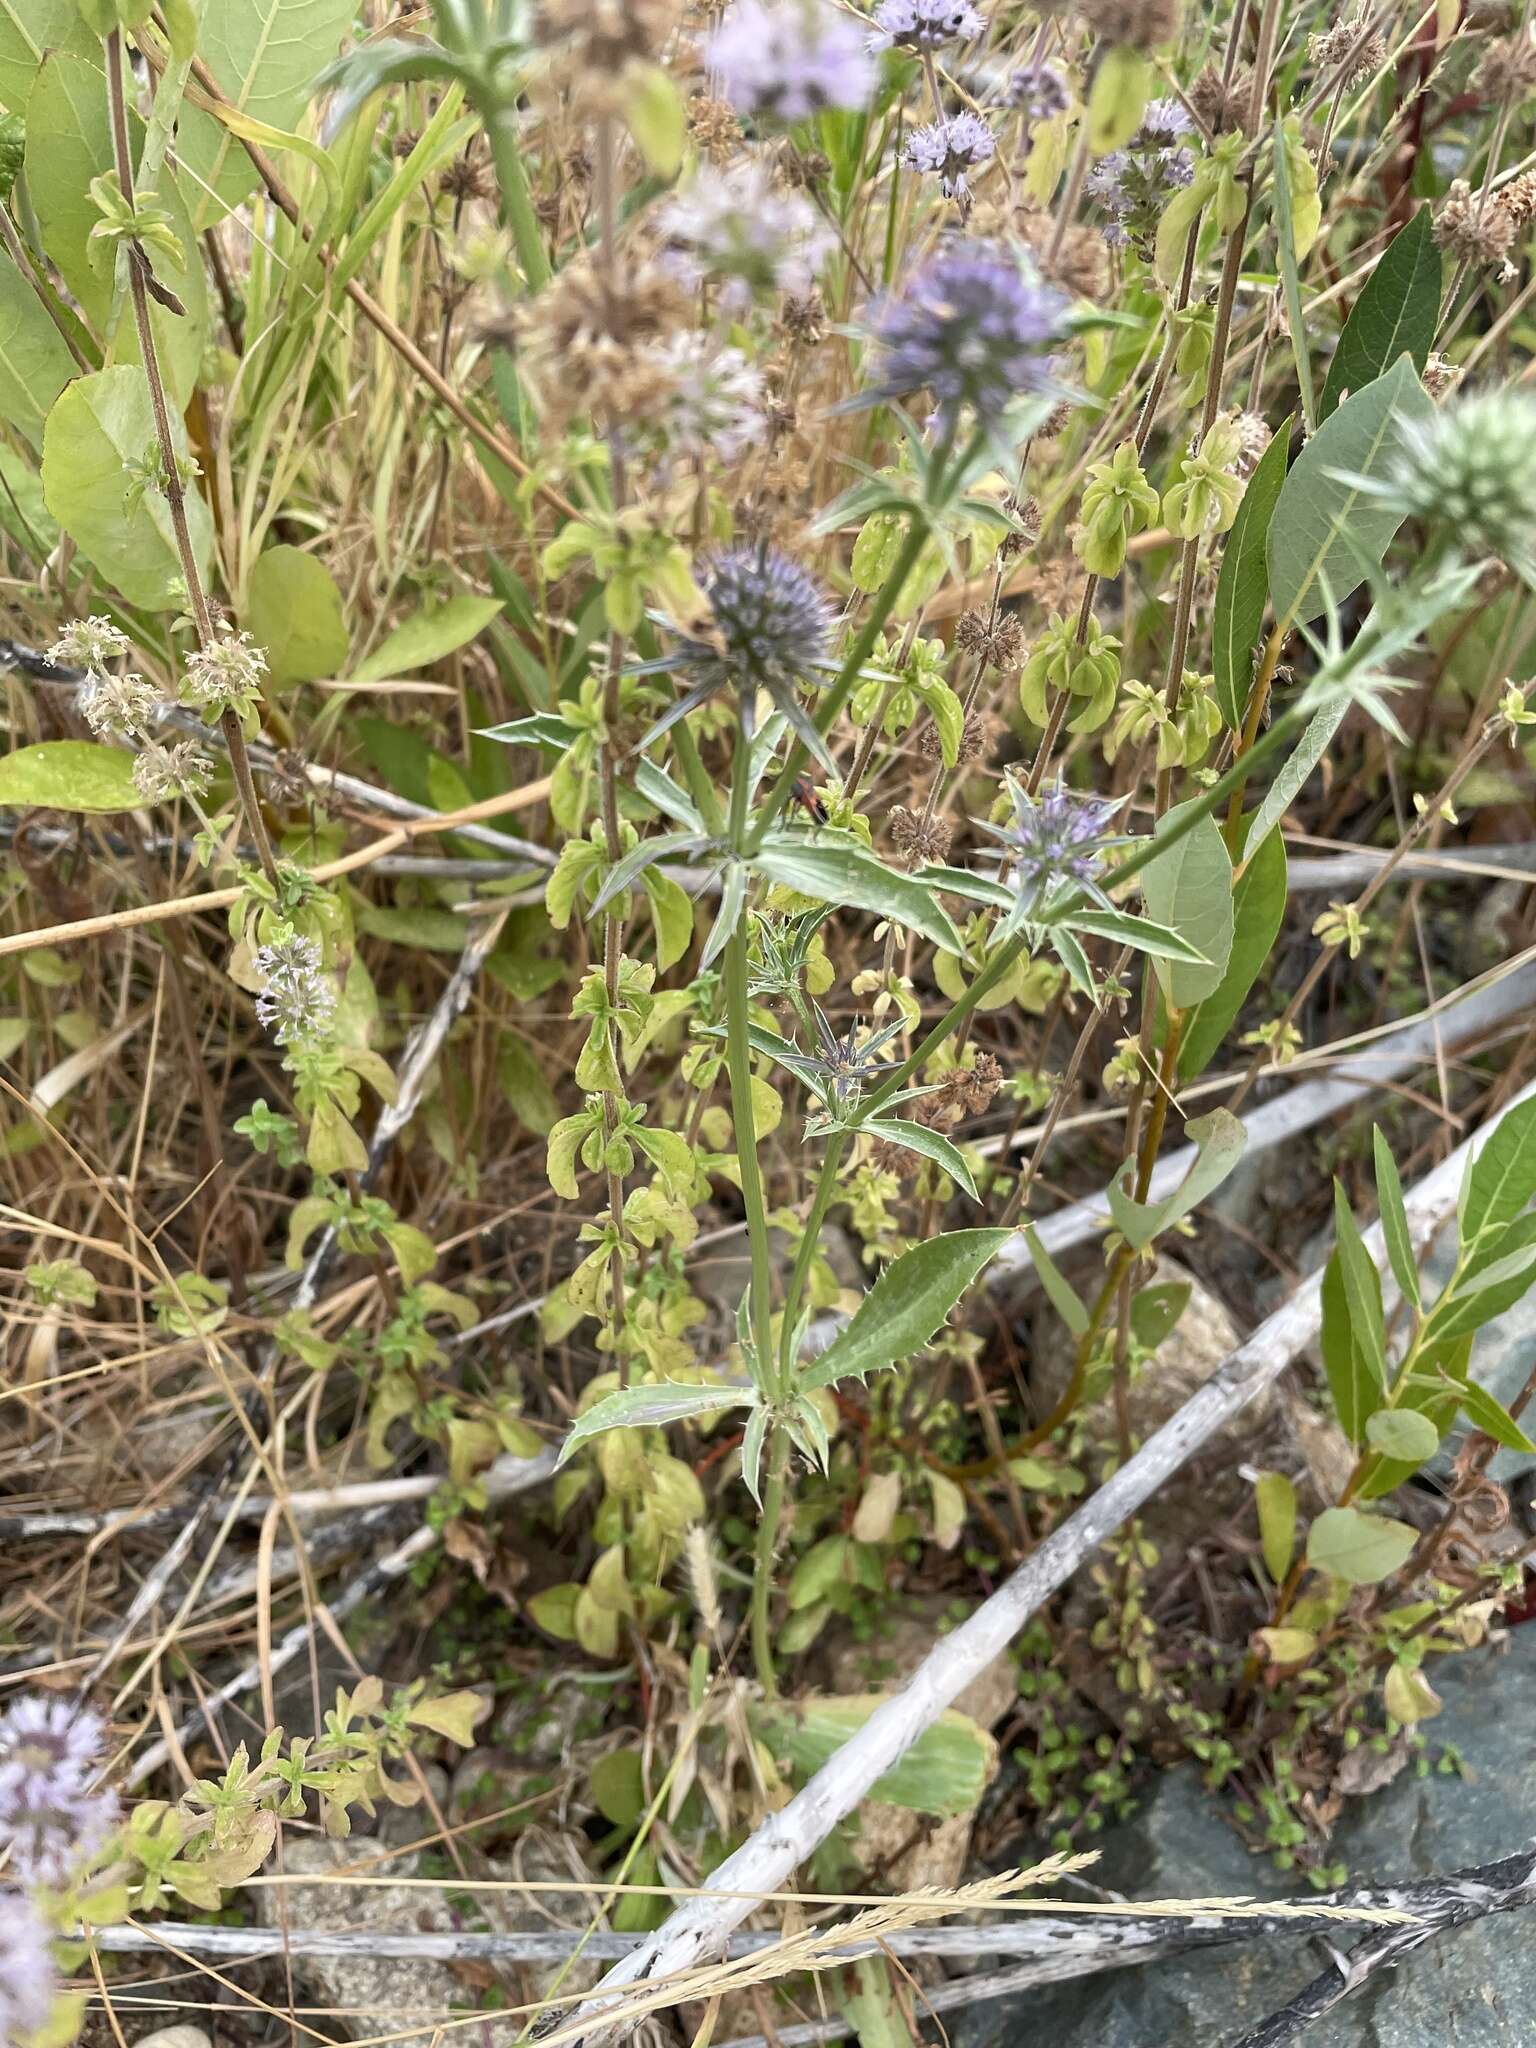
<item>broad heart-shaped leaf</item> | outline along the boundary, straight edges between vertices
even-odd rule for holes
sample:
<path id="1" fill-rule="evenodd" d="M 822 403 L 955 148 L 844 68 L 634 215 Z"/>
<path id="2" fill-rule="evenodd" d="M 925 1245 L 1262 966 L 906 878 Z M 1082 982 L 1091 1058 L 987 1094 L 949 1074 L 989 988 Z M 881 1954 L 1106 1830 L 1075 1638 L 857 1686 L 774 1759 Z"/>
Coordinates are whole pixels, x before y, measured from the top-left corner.
<path id="1" fill-rule="evenodd" d="M 1154 920 L 1167 926 L 1204 956 L 1205 966 L 1152 955 L 1165 999 L 1176 1009 L 1187 1010 L 1211 995 L 1223 981 L 1233 943 L 1232 864 L 1219 829 L 1208 815 L 1142 869 L 1141 883 L 1147 911 Z M 1167 813 L 1165 823 L 1177 823 L 1187 806 L 1178 806 Z"/>
<path id="2" fill-rule="evenodd" d="M 76 366 L 60 332 L 30 285 L 7 256 L 0 252 L 0 414 L 34 450 L 41 445 L 44 421 L 57 397 L 76 372 Z"/>
<path id="3" fill-rule="evenodd" d="M 95 60 L 104 98 L 100 38 L 86 28 L 77 0 L 0 0 L 0 106 L 14 113 L 23 113 L 37 72 L 46 52 L 65 52 Z"/>
<path id="4" fill-rule="evenodd" d="M 144 802 L 133 781 L 133 755 L 124 749 L 85 741 L 56 741 L 27 746 L 0 757 L 0 807 L 44 808 L 83 813 L 109 813 L 141 808 Z"/>
<path id="5" fill-rule="evenodd" d="M 46 506 L 107 584 L 131 604 L 153 611 L 168 610 L 186 601 L 168 504 L 162 493 L 143 479 L 157 459 L 155 429 L 147 381 L 141 368 L 122 365 L 82 377 L 67 386 L 49 414 L 44 433 L 42 476 Z M 206 504 L 195 485 L 186 492 L 186 511 L 195 559 L 205 578 L 213 526 Z M 185 432 L 179 418 L 172 418 L 172 437 L 178 456 L 186 456 Z"/>
<path id="6" fill-rule="evenodd" d="M 871 1118 L 860 1127 L 864 1132 L 915 1152 L 939 1165 L 973 1201 L 978 1199 L 973 1176 L 963 1154 L 955 1144 L 941 1133 L 905 1119 L 897 1118 Z"/>
<path id="7" fill-rule="evenodd" d="M 993 1739 L 967 1716 L 949 1709 L 906 1751 L 900 1761 L 871 1787 L 869 1799 L 924 1813 L 953 1816 L 974 1809 L 996 1770 L 997 1748 Z M 835 1698 L 766 1703 L 752 1711 L 753 1730 L 767 1742 L 774 1755 L 786 1758 L 797 1776 L 808 1777 L 828 1762 L 884 1702 L 885 1695 L 857 1695 Z"/>
<path id="8" fill-rule="evenodd" d="M 350 680 L 357 683 L 372 683 L 408 673 L 452 653 L 475 638 L 503 609 L 502 600 L 460 593 L 435 606 L 418 611 L 394 628 L 368 657 L 358 665 Z M 490 736 L 506 737 L 501 730 Z"/>
<path id="9" fill-rule="evenodd" d="M 1404 356 L 1374 382 L 1353 393 L 1313 435 L 1288 473 L 1270 522 L 1267 543 L 1270 602 L 1276 619 L 1287 626 L 1306 623 L 1325 610 L 1325 593 L 1341 604 L 1361 583 L 1370 565 L 1379 564 L 1403 520 L 1401 514 L 1342 477 L 1378 477 L 1394 456 L 1403 424 L 1431 417 L 1434 411 L 1410 360 Z"/>
<path id="10" fill-rule="evenodd" d="M 702 1386 L 665 1382 L 619 1390 L 597 1402 L 577 1418 L 560 1449 L 558 1464 L 563 1465 L 590 1438 L 615 1428 L 642 1428 L 743 1406 L 756 1407 L 759 1395 L 753 1387 Z"/>
<path id="11" fill-rule="evenodd" d="M 238 110 L 276 129 L 292 130 L 302 118 L 313 81 L 336 53 L 355 16 L 354 0 L 205 0 L 198 50 L 225 98 Z M 256 188 L 259 179 L 241 142 L 223 125 L 188 99 L 181 111 L 176 146 L 178 158 L 185 167 L 197 231 L 213 225 Z"/>
<path id="12" fill-rule="evenodd" d="M 1242 726 L 1253 670 L 1253 653 L 1264 615 L 1268 592 L 1266 543 L 1270 522 L 1286 476 L 1293 415 L 1278 428 L 1249 480 L 1223 549 L 1215 600 L 1213 624 L 1214 696 L 1227 726 L 1235 732 Z"/>
<path id="13" fill-rule="evenodd" d="M 957 932 L 931 890 L 912 877 L 888 868 L 854 841 L 844 845 L 819 842 L 803 835 L 773 834 L 750 862 L 762 877 L 820 901 L 857 908 L 887 918 L 921 933 L 944 951 L 959 955 L 964 948 Z"/>
<path id="14" fill-rule="evenodd" d="M 937 1236 L 904 1252 L 887 1267 L 847 1325 L 820 1356 L 805 1366 L 798 1378 L 799 1389 L 807 1392 L 851 1376 L 860 1378 L 912 1356 L 928 1343 L 981 1270 L 1013 1233 L 1000 1229 L 973 1229 Z"/>
<path id="15" fill-rule="evenodd" d="M 1345 324 L 1325 384 L 1319 408 L 1319 420 L 1326 420 L 1347 393 L 1365 388 L 1406 352 L 1422 376 L 1439 320 L 1442 283 L 1441 257 L 1432 235 L 1431 209 L 1422 205 L 1386 248 L 1363 288 Z"/>
<path id="16" fill-rule="evenodd" d="M 1313 1522 L 1308 1535 L 1307 1558 L 1311 1566 L 1354 1585 L 1377 1584 L 1404 1565 L 1417 1540 L 1417 1531 L 1407 1524 L 1347 1507 L 1325 1509 Z"/>
<path id="17" fill-rule="evenodd" d="M 114 167 L 105 84 L 99 60 L 50 51 L 39 70 L 27 105 L 25 164 L 44 247 L 98 336 L 107 344 L 107 362 L 140 362 L 138 335 L 128 295 L 114 293 L 115 251 L 111 242 L 89 240 L 101 217 L 89 191 L 90 182 Z M 167 214 L 183 251 L 180 259 L 151 246 L 148 252 L 155 277 L 184 307 L 181 315 L 151 299 L 150 318 L 162 375 L 179 409 L 190 397 L 199 372 L 207 326 L 207 278 L 178 182 L 168 164 L 162 164 L 153 181 L 156 202 Z M 144 124 L 129 106 L 130 149 L 137 162 L 144 146 Z"/>
<path id="18" fill-rule="evenodd" d="M 258 558 L 250 575 L 244 624 L 267 653 L 271 681 L 278 686 L 330 678 L 342 673 L 350 645 L 340 592 L 329 571 L 316 555 L 286 544 L 266 549 Z"/>
<path id="19" fill-rule="evenodd" d="M 1482 1232 L 1500 1230 L 1519 1216 L 1536 1193 L 1536 1096 L 1507 1110 L 1477 1156 L 1465 1180 L 1459 1208 L 1459 1230 L 1463 1253 Z"/>
<path id="20" fill-rule="evenodd" d="M 1196 1157 L 1179 1186 L 1168 1196 L 1154 1203 L 1137 1203 L 1121 1182 L 1131 1170 L 1130 1161 L 1108 1188 L 1107 1199 L 1115 1224 L 1133 1250 L 1141 1250 L 1197 1206 L 1224 1181 L 1235 1168 L 1246 1147 L 1246 1131 L 1238 1118 L 1221 1108 L 1187 1122 L 1184 1135 L 1196 1148 Z"/>
<path id="21" fill-rule="evenodd" d="M 1233 893 L 1233 940 L 1225 971 L 1218 986 L 1187 1016 L 1177 1064 L 1178 1079 L 1188 1081 L 1201 1074 L 1219 1050 L 1269 955 L 1282 922 L 1287 900 L 1287 854 L 1281 833 L 1270 831 L 1258 843 L 1256 852 L 1244 863 Z"/>

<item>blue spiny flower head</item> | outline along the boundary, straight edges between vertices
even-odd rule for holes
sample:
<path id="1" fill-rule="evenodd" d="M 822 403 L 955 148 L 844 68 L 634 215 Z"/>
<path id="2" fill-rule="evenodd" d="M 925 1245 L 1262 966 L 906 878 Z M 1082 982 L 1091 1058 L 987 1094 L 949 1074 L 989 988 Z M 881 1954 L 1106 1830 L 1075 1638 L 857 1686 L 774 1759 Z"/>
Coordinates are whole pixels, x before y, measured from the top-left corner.
<path id="1" fill-rule="evenodd" d="M 873 13 L 880 45 L 916 51 L 934 51 L 953 42 L 969 42 L 985 31 L 985 18 L 966 0 L 882 0 Z"/>
<path id="2" fill-rule="evenodd" d="M 1076 886 L 1104 908 L 1112 907 L 1096 881 L 1107 853 L 1128 839 L 1108 832 L 1122 801 L 1077 796 L 1059 784 L 1038 797 L 1031 797 L 1010 775 L 1006 781 L 1015 812 L 1011 823 L 1000 827 L 984 823 L 984 828 L 1000 841 L 1018 893 L 1019 914 L 1027 918 L 1047 908 L 1050 900 L 1063 886 Z"/>
<path id="3" fill-rule="evenodd" d="M 819 685 L 830 666 L 834 611 L 811 574 L 765 542 L 728 549 L 714 559 L 703 584 L 709 613 L 705 624 L 680 633 L 677 651 L 647 668 L 681 670 L 692 685 L 652 728 L 643 745 L 724 688 L 736 692 L 744 735 L 750 740 L 755 728 L 755 701 L 760 690 L 766 692 L 801 740 L 835 774 L 824 743 L 802 708 L 796 694 L 799 684 Z"/>
<path id="4" fill-rule="evenodd" d="M 1488 553 L 1516 569 L 1529 582 L 1536 583 L 1536 395 L 1524 391 L 1496 389 L 1470 395 L 1423 418 L 1401 423 L 1398 449 L 1384 479 L 1365 487 L 1408 517 L 1416 517 L 1445 528 L 1464 554 Z"/>
<path id="5" fill-rule="evenodd" d="M 897 295 L 884 301 L 875 313 L 874 334 L 883 351 L 875 380 L 864 395 L 869 402 L 925 390 L 932 393 L 941 424 L 950 428 L 968 408 L 984 430 L 997 426 L 1012 398 L 1051 389 L 1056 365 L 1049 351 L 1064 335 L 1069 302 L 1065 295 L 1039 282 L 1003 245 L 979 239 L 955 238 L 941 247 Z"/>
<path id="6" fill-rule="evenodd" d="M 874 90 L 875 70 L 864 37 L 854 22 L 824 0 L 734 0 L 705 49 L 705 65 L 720 81 L 723 96 L 739 114 L 791 123 L 808 118 L 825 109 L 861 110 Z"/>

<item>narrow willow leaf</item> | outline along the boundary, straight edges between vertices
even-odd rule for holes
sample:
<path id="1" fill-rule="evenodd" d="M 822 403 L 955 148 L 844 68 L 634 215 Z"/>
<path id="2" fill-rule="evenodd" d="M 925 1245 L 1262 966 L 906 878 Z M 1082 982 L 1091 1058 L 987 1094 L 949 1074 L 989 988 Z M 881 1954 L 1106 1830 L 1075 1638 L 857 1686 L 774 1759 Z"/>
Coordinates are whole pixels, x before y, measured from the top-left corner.
<path id="1" fill-rule="evenodd" d="M 1361 1235 L 1341 1183 L 1335 1179 L 1334 1190 L 1335 1223 L 1340 1270 L 1353 1336 L 1372 1375 L 1384 1386 L 1386 1379 L 1385 1329 L 1380 1282 L 1380 1276 Z"/>
<path id="2" fill-rule="evenodd" d="M 1268 596 L 1267 539 L 1270 522 L 1285 479 L 1294 416 L 1288 417 L 1276 431 L 1247 484 L 1223 551 L 1215 600 L 1213 623 L 1214 696 L 1227 726 L 1234 731 L 1241 729 L 1253 672 L 1253 652 L 1261 628 Z"/>
<path id="3" fill-rule="evenodd" d="M 1325 704 L 1308 723 L 1294 749 L 1274 778 L 1259 807 L 1248 835 L 1248 844 L 1256 846 L 1273 831 L 1326 752 L 1349 709 L 1348 699 L 1341 698 L 1336 702 Z"/>
<path id="4" fill-rule="evenodd" d="M 1026 1241 L 1043 1289 L 1072 1334 L 1080 1338 L 1089 1329 L 1089 1310 L 1047 1252 L 1033 1225 L 1025 1229 Z"/>
<path id="5" fill-rule="evenodd" d="M 861 1125 L 862 1131 L 917 1153 L 940 1166 L 973 1201 L 978 1199 L 973 1176 L 964 1155 L 955 1144 L 941 1133 L 907 1120 L 898 1118 L 871 1118 Z"/>
<path id="6" fill-rule="evenodd" d="M 1321 1351 L 1338 1424 L 1352 1443 L 1358 1447 L 1364 1443 L 1366 1423 L 1383 1396 L 1382 1385 L 1370 1369 L 1356 1339 L 1344 1284 L 1341 1256 L 1336 1248 L 1326 1265 L 1321 1286 Z"/>
<path id="7" fill-rule="evenodd" d="M 755 1407 L 759 1401 L 756 1390 L 750 1387 L 704 1386 L 665 1382 L 619 1390 L 597 1402 L 577 1418 L 560 1449 L 558 1464 L 563 1465 L 590 1438 L 616 1428 L 643 1428 L 744 1406 Z"/>
<path id="8" fill-rule="evenodd" d="M 1458 1389 L 1458 1399 L 1463 1410 L 1475 1427 L 1504 1447 L 1526 1455 L 1536 1454 L 1536 1443 L 1529 1438 L 1506 1408 L 1488 1391 L 1475 1383 L 1469 1381 Z"/>
<path id="9" fill-rule="evenodd" d="M 1431 208 L 1422 205 L 1382 253 L 1346 321 L 1326 379 L 1319 410 L 1319 420 L 1326 420 L 1346 395 L 1374 381 L 1405 352 L 1422 375 L 1439 321 L 1442 280 L 1441 258 L 1432 233 Z"/>
<path id="10" fill-rule="evenodd" d="M 1244 861 L 1233 894 L 1233 940 L 1226 969 L 1218 986 L 1187 1017 L 1177 1065 L 1178 1078 L 1187 1082 L 1203 1072 L 1225 1041 L 1231 1026 L 1270 955 L 1284 916 L 1287 899 L 1287 854 L 1282 834 L 1272 830 L 1256 842 L 1257 850 Z M 1248 819 L 1248 838 L 1239 844 L 1252 842 L 1253 818 Z"/>
<path id="11" fill-rule="evenodd" d="M 1502 1228 L 1516 1218 L 1536 1194 L 1536 1097 L 1512 1108 L 1503 1117 L 1473 1163 L 1466 1185 L 1459 1219 L 1462 1251 L 1484 1232 Z"/>
<path id="12" fill-rule="evenodd" d="M 1169 927 L 1204 957 L 1203 966 L 1153 953 L 1154 964 L 1166 1001 L 1179 1011 L 1191 1008 L 1216 991 L 1223 980 L 1232 948 L 1234 929 L 1231 860 L 1219 830 L 1210 816 L 1204 816 L 1165 852 L 1148 861 L 1141 875 L 1143 894 L 1150 917 Z M 1179 805 L 1167 813 L 1164 825 L 1176 824 L 1189 806 Z"/>
<path id="13" fill-rule="evenodd" d="M 1385 1244 L 1391 1268 L 1404 1297 L 1415 1309 L 1421 1301 L 1417 1268 L 1398 1172 L 1389 1146 L 1379 1125 L 1373 1128 L 1373 1146 L 1377 1195 Z"/>
<path id="14" fill-rule="evenodd" d="M 1407 1524 L 1344 1506 L 1324 1510 L 1310 1526 L 1307 1548 L 1308 1562 L 1316 1569 L 1356 1585 L 1376 1584 L 1390 1576 L 1406 1562 L 1417 1540 L 1417 1531 Z"/>
<path id="15" fill-rule="evenodd" d="M 1162 960 L 1199 969 L 1211 968 L 1215 963 L 1196 943 L 1170 925 L 1118 910 L 1088 910 L 1073 913 L 1070 923 L 1071 930 L 1111 939 Z"/>
<path id="16" fill-rule="evenodd" d="M 976 1277 L 1013 1233 L 999 1229 L 976 1229 L 942 1235 L 910 1248 L 887 1266 L 851 1320 L 824 1353 L 804 1367 L 798 1378 L 801 1389 L 808 1391 L 850 1377 L 860 1378 L 912 1356 L 928 1343 Z"/>
<path id="17" fill-rule="evenodd" d="M 1400 513 L 1346 478 L 1377 478 L 1395 454 L 1403 424 L 1433 417 L 1433 408 L 1410 361 L 1400 358 L 1391 369 L 1344 401 L 1309 440 L 1287 476 L 1269 525 L 1267 547 L 1271 607 L 1283 625 L 1303 624 L 1319 616 L 1325 608 L 1325 588 L 1339 605 L 1360 585 L 1370 564 L 1380 562 L 1403 520 Z"/>
<path id="18" fill-rule="evenodd" d="M 1271 1580 L 1278 1585 L 1287 1577 L 1294 1554 L 1297 1516 L 1297 1499 L 1294 1485 L 1288 1477 L 1278 1472 L 1267 1472 L 1259 1476 L 1254 1485 L 1264 1563 Z"/>

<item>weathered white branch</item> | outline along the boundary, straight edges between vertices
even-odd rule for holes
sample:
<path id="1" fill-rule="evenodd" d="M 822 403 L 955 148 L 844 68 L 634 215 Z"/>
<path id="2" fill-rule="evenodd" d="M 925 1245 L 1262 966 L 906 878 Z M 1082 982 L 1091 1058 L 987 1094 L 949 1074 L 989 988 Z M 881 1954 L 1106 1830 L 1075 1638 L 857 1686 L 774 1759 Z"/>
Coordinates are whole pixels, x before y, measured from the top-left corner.
<path id="1" fill-rule="evenodd" d="M 713 1952 L 751 1909 L 752 1895 L 769 1898 L 1012 1639 L 1041 1605 L 1217 1431 L 1278 1376 L 1311 1340 L 1319 1327 L 1321 1275 L 1312 1276 L 1252 1334 L 1167 1422 L 965 1622 L 935 1645 L 903 1690 L 884 1703 L 785 1806 L 766 1820 L 707 1880 L 704 1895 L 688 1901 L 599 1985 L 583 2014 L 600 2028 L 604 1993 L 635 1981 L 689 1969 Z M 1486 1142 L 1507 1108 L 1466 1141 L 1407 1197 L 1409 1224 L 1417 1245 L 1427 1244 L 1454 1209 L 1466 1158 Z M 1374 1258 L 1380 1259 L 1383 1244 L 1378 1224 L 1364 1238 Z M 1536 1095 L 1535 1084 L 1514 1101 Z M 710 1890 L 736 1896 L 710 1898 Z"/>

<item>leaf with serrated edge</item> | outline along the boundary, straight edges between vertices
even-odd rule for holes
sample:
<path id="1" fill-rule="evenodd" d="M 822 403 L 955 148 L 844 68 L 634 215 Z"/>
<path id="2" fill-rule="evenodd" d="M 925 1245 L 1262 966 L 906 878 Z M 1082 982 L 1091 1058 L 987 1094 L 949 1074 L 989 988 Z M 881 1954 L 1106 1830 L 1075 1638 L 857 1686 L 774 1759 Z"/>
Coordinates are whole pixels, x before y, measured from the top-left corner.
<path id="1" fill-rule="evenodd" d="M 913 1355 L 929 1342 L 975 1278 L 1013 1233 L 999 1229 L 975 1229 L 942 1235 L 906 1250 L 883 1272 L 849 1323 L 824 1353 L 805 1367 L 797 1382 L 804 1391 L 830 1385 L 850 1376 L 860 1379 Z"/>

